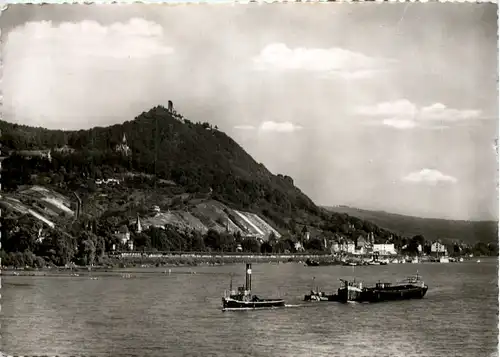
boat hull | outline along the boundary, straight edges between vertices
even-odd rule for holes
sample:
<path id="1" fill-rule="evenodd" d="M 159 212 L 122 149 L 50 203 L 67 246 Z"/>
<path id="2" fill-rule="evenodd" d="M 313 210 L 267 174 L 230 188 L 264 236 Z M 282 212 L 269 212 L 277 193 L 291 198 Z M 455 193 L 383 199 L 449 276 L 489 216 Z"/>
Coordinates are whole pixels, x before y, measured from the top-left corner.
<path id="1" fill-rule="evenodd" d="M 350 287 L 348 288 L 340 288 L 338 291 L 338 301 L 346 303 L 347 302 L 362 302 L 364 299 L 364 290 L 357 288 Z"/>
<path id="2" fill-rule="evenodd" d="M 223 310 L 247 310 L 262 309 L 284 307 L 285 305 L 285 301 L 281 299 L 268 299 L 256 301 L 247 301 L 231 299 L 223 298 L 222 300 Z"/>
<path id="3" fill-rule="evenodd" d="M 426 294 L 428 287 L 409 286 L 395 287 L 380 289 L 367 289 L 363 294 L 362 300 L 368 302 L 373 302 L 394 301 L 398 300 L 419 299 L 423 298 Z"/>

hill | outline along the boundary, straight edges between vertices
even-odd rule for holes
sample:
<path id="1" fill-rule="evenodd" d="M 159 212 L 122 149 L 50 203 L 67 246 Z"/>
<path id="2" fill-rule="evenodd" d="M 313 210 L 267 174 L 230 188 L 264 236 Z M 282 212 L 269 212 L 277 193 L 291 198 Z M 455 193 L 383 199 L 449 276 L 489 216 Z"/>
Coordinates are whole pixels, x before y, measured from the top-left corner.
<path id="1" fill-rule="evenodd" d="M 30 253 L 60 265 L 71 261 L 87 262 L 102 258 L 112 249 L 200 250 L 231 251 L 235 250 L 273 252 L 295 251 L 298 241 L 309 251 L 326 250 L 325 242 L 341 238 L 353 239 L 373 233 L 376 242 L 392 241 L 398 248 L 407 244 L 408 232 L 398 233 L 345 213 L 331 212 L 317 206 L 295 185 L 291 177 L 272 173 L 254 159 L 229 136 L 206 122 L 193 122 L 179 115 L 169 102 L 169 108 L 158 106 L 123 124 L 76 131 L 47 130 L 0 121 L 3 163 L 2 186 L 4 193 L 0 203 L 7 211 L 2 229 L 2 248 L 16 264 L 34 260 Z"/>
<path id="2" fill-rule="evenodd" d="M 258 163 L 227 135 L 206 123 L 193 123 L 160 106 L 141 114 L 135 120 L 105 128 L 96 128 L 74 132 L 52 131 L 13 125 L 0 121 L 0 128 L 4 134 L 2 138 L 3 145 L 16 150 L 37 150 L 52 149 L 52 156 L 58 169 L 62 167 L 76 174 L 81 174 L 91 178 L 109 177 L 118 172 L 133 171 L 152 174 L 159 178 L 171 180 L 183 187 L 190 193 L 212 190 L 214 199 L 248 209 L 258 209 L 266 212 L 271 216 L 275 214 L 290 216 L 303 212 L 315 214 L 319 213 L 318 207 L 294 185 L 290 177 L 271 174 L 263 165 Z M 15 171 L 16 175 L 9 176 L 19 183 L 28 178 L 21 172 Z M 116 150 L 122 143 L 123 137 L 127 141 L 123 147 L 131 151 L 126 155 Z M 65 146 L 74 151 L 70 154 L 61 152 Z M 284 222 L 274 222 L 282 226 Z"/>
<path id="3" fill-rule="evenodd" d="M 498 222 L 492 221 L 472 221 L 423 218 L 384 212 L 382 211 L 373 211 L 342 206 L 324 207 L 333 212 L 346 214 L 370 221 L 379 226 L 398 233 L 410 236 L 423 235 L 428 240 L 435 240 L 440 239 L 444 241 L 461 241 L 468 244 L 474 244 L 478 242 L 490 243 L 498 241 Z"/>

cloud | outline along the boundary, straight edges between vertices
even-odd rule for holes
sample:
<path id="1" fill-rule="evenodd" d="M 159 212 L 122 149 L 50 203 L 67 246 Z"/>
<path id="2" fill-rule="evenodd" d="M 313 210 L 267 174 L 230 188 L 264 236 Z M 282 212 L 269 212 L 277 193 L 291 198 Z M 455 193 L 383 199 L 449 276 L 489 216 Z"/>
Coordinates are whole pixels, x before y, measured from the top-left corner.
<path id="1" fill-rule="evenodd" d="M 157 70 L 152 75 L 152 68 L 169 65 L 175 49 L 166 45 L 162 27 L 156 23 L 140 19 L 133 19 L 122 23 L 114 23 L 104 26 L 94 21 L 68 22 L 57 24 L 50 21 L 30 22 L 12 29 L 7 35 L 3 44 L 3 79 L 2 88 L 4 97 L 3 114 L 11 120 L 28 125 L 42 126 L 57 129 L 70 129 L 107 124 L 111 118 L 129 118 L 131 110 L 139 112 L 139 104 L 152 97 L 145 98 L 144 93 L 150 92 L 154 78 L 156 82 L 161 80 Z"/>
<path id="2" fill-rule="evenodd" d="M 405 176 L 402 180 L 407 182 L 416 183 L 420 183 L 435 184 L 439 182 L 454 183 L 458 181 L 455 177 L 444 174 L 437 170 L 431 169 L 422 169 L 422 170 L 411 173 Z"/>
<path id="3" fill-rule="evenodd" d="M 443 103 L 437 103 L 419 108 L 418 106 L 405 99 L 395 101 L 379 103 L 373 106 L 364 106 L 357 109 L 355 113 L 359 115 L 368 116 L 374 118 L 378 118 L 379 125 L 384 125 L 398 129 L 411 129 L 419 127 L 434 129 L 443 129 L 448 127 L 453 123 L 477 119 L 481 119 L 482 112 L 479 110 L 447 108 Z"/>
<path id="4" fill-rule="evenodd" d="M 456 109 L 448 108 L 443 104 L 439 103 L 436 103 L 426 107 L 423 107 L 420 111 L 421 120 L 426 120 L 445 121 L 449 122 L 465 120 L 471 119 L 475 119 L 480 117 L 482 113 L 480 110 L 460 110 Z"/>
<path id="5" fill-rule="evenodd" d="M 415 121 L 406 119 L 390 118 L 392 119 L 384 119 L 382 122 L 383 125 L 389 126 L 398 129 L 411 129 L 416 127 L 417 126 Z"/>
<path id="6" fill-rule="evenodd" d="M 163 44 L 163 29 L 159 24 L 141 19 L 135 18 L 125 23 L 114 23 L 108 26 L 104 26 L 94 21 L 87 20 L 75 23 L 65 22 L 54 26 L 51 21 L 30 22 L 9 33 L 7 41 L 11 43 L 16 43 L 23 47 L 26 56 L 45 56 L 49 58 L 96 57 L 121 58 L 146 58 L 156 55 L 164 55 L 173 53 L 174 49 Z M 64 53 L 58 50 L 64 47 Z"/>
<path id="7" fill-rule="evenodd" d="M 302 128 L 302 126 L 296 125 L 290 122 L 282 122 L 266 121 L 261 124 L 259 128 L 261 131 L 272 132 L 292 132 L 303 129 Z"/>
<path id="8" fill-rule="evenodd" d="M 233 127 L 235 128 L 233 129 L 242 130 L 254 130 L 255 128 L 254 126 L 250 125 L 238 125 Z"/>
<path id="9" fill-rule="evenodd" d="M 370 77 L 377 73 L 379 70 L 384 69 L 389 60 L 370 57 L 364 54 L 340 48 L 331 48 L 327 49 L 313 48 L 297 48 L 291 49 L 286 44 L 280 43 L 274 43 L 268 45 L 262 49 L 258 56 L 253 58 L 254 68 L 258 70 L 269 71 L 299 70 L 322 73 L 326 72 L 332 76 L 339 76 L 347 79 L 364 78 Z"/>
<path id="10" fill-rule="evenodd" d="M 290 122 L 283 122 L 265 121 L 260 124 L 257 128 L 251 125 L 240 125 L 234 126 L 234 129 L 241 130 L 258 130 L 261 132 L 272 132 L 287 133 L 294 132 L 303 128 L 302 126 L 294 124 Z"/>

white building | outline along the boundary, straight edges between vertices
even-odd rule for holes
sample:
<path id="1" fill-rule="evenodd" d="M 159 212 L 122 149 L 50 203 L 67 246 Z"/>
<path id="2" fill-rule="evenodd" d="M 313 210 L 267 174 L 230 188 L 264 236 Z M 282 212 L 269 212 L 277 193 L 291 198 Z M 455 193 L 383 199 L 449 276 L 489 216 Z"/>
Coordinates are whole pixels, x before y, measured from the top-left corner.
<path id="1" fill-rule="evenodd" d="M 446 251 L 446 247 L 442 244 L 441 243 L 436 241 L 431 244 L 431 253 L 445 253 Z"/>
<path id="2" fill-rule="evenodd" d="M 332 253 L 339 253 L 356 254 L 356 247 L 355 243 L 351 240 L 344 240 L 340 241 L 335 241 L 331 243 L 330 249 Z"/>
<path id="3" fill-rule="evenodd" d="M 378 252 L 379 255 L 396 255 L 397 253 L 395 246 L 393 243 L 389 244 L 385 243 L 386 244 L 373 244 L 373 253 Z"/>

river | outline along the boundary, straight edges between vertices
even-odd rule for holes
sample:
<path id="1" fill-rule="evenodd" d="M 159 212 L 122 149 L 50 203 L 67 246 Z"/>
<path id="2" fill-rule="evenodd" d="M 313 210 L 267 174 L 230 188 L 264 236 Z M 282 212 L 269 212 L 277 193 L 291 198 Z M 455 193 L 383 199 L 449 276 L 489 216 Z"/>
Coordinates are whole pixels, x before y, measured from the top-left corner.
<path id="1" fill-rule="evenodd" d="M 296 263 L 253 265 L 253 290 L 258 296 L 283 296 L 290 305 L 304 305 L 302 299 L 312 286 L 313 276 L 316 285 L 329 292 L 338 289 L 340 278 L 358 278 L 369 284 L 382 280 L 394 281 L 418 272 L 429 286 L 425 299 L 373 304 L 319 303 L 268 311 L 224 312 L 220 310 L 221 296 L 229 283 L 229 273 L 234 272 L 234 285 L 244 284 L 244 265 L 185 267 L 169 268 L 132 269 L 96 274 L 97 280 L 90 279 L 86 273 L 79 277 L 61 276 L 6 276 L 2 277 L 1 351 L 10 355 L 109 356 L 229 356 L 270 356 L 274 357 L 311 356 L 433 356 L 475 357 L 498 355 L 498 259 L 482 259 L 481 264 L 474 261 L 445 264 L 410 264 L 364 267 L 306 267 Z M 132 275 L 129 279 L 122 278 L 126 270 Z"/>

